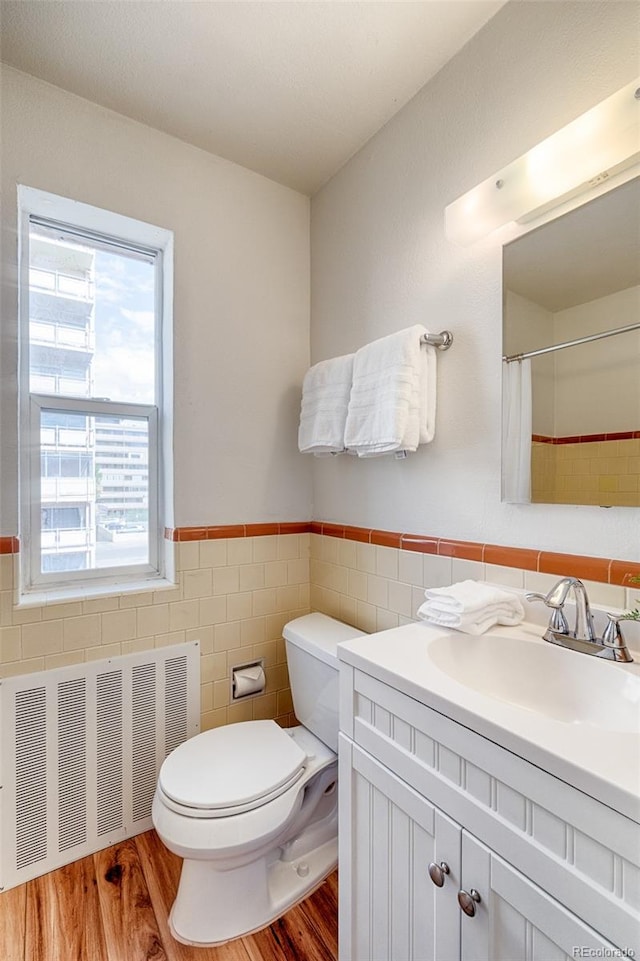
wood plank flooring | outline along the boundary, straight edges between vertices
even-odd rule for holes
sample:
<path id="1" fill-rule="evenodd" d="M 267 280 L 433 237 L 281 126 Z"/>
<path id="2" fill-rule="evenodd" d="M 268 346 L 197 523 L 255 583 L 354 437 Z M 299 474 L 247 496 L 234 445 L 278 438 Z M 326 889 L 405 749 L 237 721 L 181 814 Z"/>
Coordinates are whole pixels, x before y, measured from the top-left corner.
<path id="1" fill-rule="evenodd" d="M 178 885 L 181 861 L 164 847 L 152 830 L 36 879 L 0 895 L 0 961 L 337 961 L 337 873 L 332 874 L 311 896 L 266 929 L 216 948 L 194 948 L 175 941 L 169 933 L 168 916 Z"/>

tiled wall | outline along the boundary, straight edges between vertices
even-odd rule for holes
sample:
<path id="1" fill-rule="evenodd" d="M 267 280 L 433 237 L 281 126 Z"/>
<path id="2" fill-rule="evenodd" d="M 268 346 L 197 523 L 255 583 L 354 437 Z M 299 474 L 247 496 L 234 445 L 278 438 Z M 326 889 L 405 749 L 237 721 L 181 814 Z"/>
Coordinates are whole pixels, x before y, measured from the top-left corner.
<path id="1" fill-rule="evenodd" d="M 532 500 L 536 502 L 553 503 L 571 503 L 635 507 L 640 506 L 640 436 L 631 438 L 606 440 L 576 438 L 573 443 L 567 438 L 557 438 L 534 441 L 532 445 Z"/>
<path id="2" fill-rule="evenodd" d="M 35 607 L 16 608 L 13 603 L 18 554 L 0 553 L 0 675 L 9 676 L 199 639 L 201 643 L 201 704 L 203 729 L 239 720 L 273 718 L 288 726 L 293 717 L 282 629 L 285 622 L 309 611 L 309 532 L 207 539 L 206 528 L 203 539 L 174 541 L 178 582 L 175 588 L 154 592 L 130 593 Z M 268 686 L 264 695 L 231 704 L 229 698 L 230 667 L 264 656 Z"/>
<path id="3" fill-rule="evenodd" d="M 19 543 L 15 537 L 0 537 L 0 677 L 19 674 L 198 639 L 201 645 L 202 729 L 240 720 L 274 718 L 286 726 L 294 721 L 282 629 L 286 622 L 313 609 L 321 611 L 369 632 L 397 626 L 413 619 L 427 586 L 443 586 L 468 578 L 486 580 L 511 587 L 544 592 L 564 574 L 583 578 L 593 604 L 622 609 L 636 607 L 640 588 L 629 585 L 629 575 L 640 575 L 640 563 L 555 553 L 315 522 L 167 530 L 167 541 L 176 552 L 177 587 L 164 590 L 123 594 L 30 607 L 14 606 Z M 231 666 L 264 656 L 268 688 L 262 696 L 232 705 L 229 699 L 229 677 Z"/>
<path id="4" fill-rule="evenodd" d="M 628 586 L 628 574 L 640 573 L 640 564 L 580 557 L 425 538 L 330 525 L 313 524 L 311 539 L 311 608 L 336 617 L 369 632 L 391 628 L 415 620 L 415 612 L 424 599 L 424 588 L 443 586 L 466 579 L 485 580 L 505 586 L 546 593 L 563 574 L 583 577 L 593 604 L 613 608 L 633 608 L 636 604 L 640 589 Z M 459 555 L 476 553 L 476 560 Z"/>

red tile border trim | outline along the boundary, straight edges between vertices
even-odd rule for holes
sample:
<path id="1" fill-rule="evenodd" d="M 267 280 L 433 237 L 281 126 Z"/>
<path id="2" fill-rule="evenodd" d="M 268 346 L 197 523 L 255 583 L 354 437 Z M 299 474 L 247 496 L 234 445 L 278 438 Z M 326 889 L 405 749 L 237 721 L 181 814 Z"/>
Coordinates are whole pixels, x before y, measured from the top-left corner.
<path id="1" fill-rule="evenodd" d="M 556 445 L 599 442 L 621 440 L 636 439 L 640 439 L 640 430 L 627 431 L 603 433 L 587 435 L 575 435 L 555 437 L 553 436 L 533 434 L 532 441 L 545 444 Z"/>
<path id="2" fill-rule="evenodd" d="M 217 539 L 223 539 L 256 536 L 264 536 L 280 534 L 305 533 L 311 532 L 311 522 L 274 522 L 268 523 L 225 525 L 220 525 L 200 527 L 165 528 L 164 533 L 165 539 L 176 542 Z"/>
<path id="3" fill-rule="evenodd" d="M 274 522 L 266 523 L 210 526 L 202 527 L 164 528 L 164 539 L 175 542 L 182 542 L 214 539 L 301 533 L 307 533 L 311 531 L 313 525 L 309 522 Z M 0 554 L 10 554 L 19 553 L 19 539 L 14 536 L 0 536 Z"/>
<path id="4" fill-rule="evenodd" d="M 15 554 L 19 553 L 19 539 L 14 536 L 0 536 L 0 554 Z"/>
<path id="5" fill-rule="evenodd" d="M 631 586 L 631 576 L 640 576 L 640 562 L 628 561 L 510 547 L 406 533 L 399 534 L 392 532 L 322 523 L 313 521 L 310 532 L 384 546 L 398 547 L 404 550 L 476 561 L 544 573 L 579 577 L 585 580 L 597 581 L 622 586 Z"/>
<path id="6" fill-rule="evenodd" d="M 377 545 L 400 549 L 402 540 L 402 534 L 397 532 L 389 532 L 381 530 L 371 530 L 370 535 L 370 543 Z"/>
<path id="7" fill-rule="evenodd" d="M 631 586 L 631 576 L 640 577 L 640 562 L 543 551 L 443 538 L 427 535 L 393 532 L 317 521 L 307 522 L 281 522 L 200 527 L 165 528 L 165 539 L 176 542 L 300 533 L 312 533 L 433 555 L 452 557 L 544 573 L 563 575 L 622 586 Z M 18 536 L 0 536 L 0 554 L 18 554 L 20 548 Z"/>

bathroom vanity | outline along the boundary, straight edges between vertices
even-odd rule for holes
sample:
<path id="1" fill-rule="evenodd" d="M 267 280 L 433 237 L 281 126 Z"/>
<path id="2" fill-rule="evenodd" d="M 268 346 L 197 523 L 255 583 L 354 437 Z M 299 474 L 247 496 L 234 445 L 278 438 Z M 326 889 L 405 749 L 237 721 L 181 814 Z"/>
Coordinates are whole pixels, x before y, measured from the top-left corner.
<path id="1" fill-rule="evenodd" d="M 347 961 L 551 961 L 587 957 L 640 956 L 640 664 L 620 665 L 557 648 L 540 640 L 540 627 L 501 628 L 477 639 L 419 623 L 392 629 L 341 646 L 340 825 L 340 960 Z"/>

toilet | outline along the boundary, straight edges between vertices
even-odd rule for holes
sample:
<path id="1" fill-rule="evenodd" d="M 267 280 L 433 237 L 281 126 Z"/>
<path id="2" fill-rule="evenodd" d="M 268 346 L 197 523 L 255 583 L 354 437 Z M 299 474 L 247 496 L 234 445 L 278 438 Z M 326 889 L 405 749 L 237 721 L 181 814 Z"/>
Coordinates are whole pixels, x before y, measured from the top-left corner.
<path id="1" fill-rule="evenodd" d="M 158 835 L 167 848 L 184 859 L 178 892 L 168 920 L 173 937 L 186 944 L 215 945 L 252 932 L 269 924 L 316 888 L 337 864 L 337 838 L 338 644 L 364 633 L 325 615 L 314 612 L 289 622 L 284 630 L 293 703 L 299 726 L 284 730 L 272 720 L 246 721 L 203 732 L 177 747 L 162 764 L 152 808 L 152 819 Z"/>

